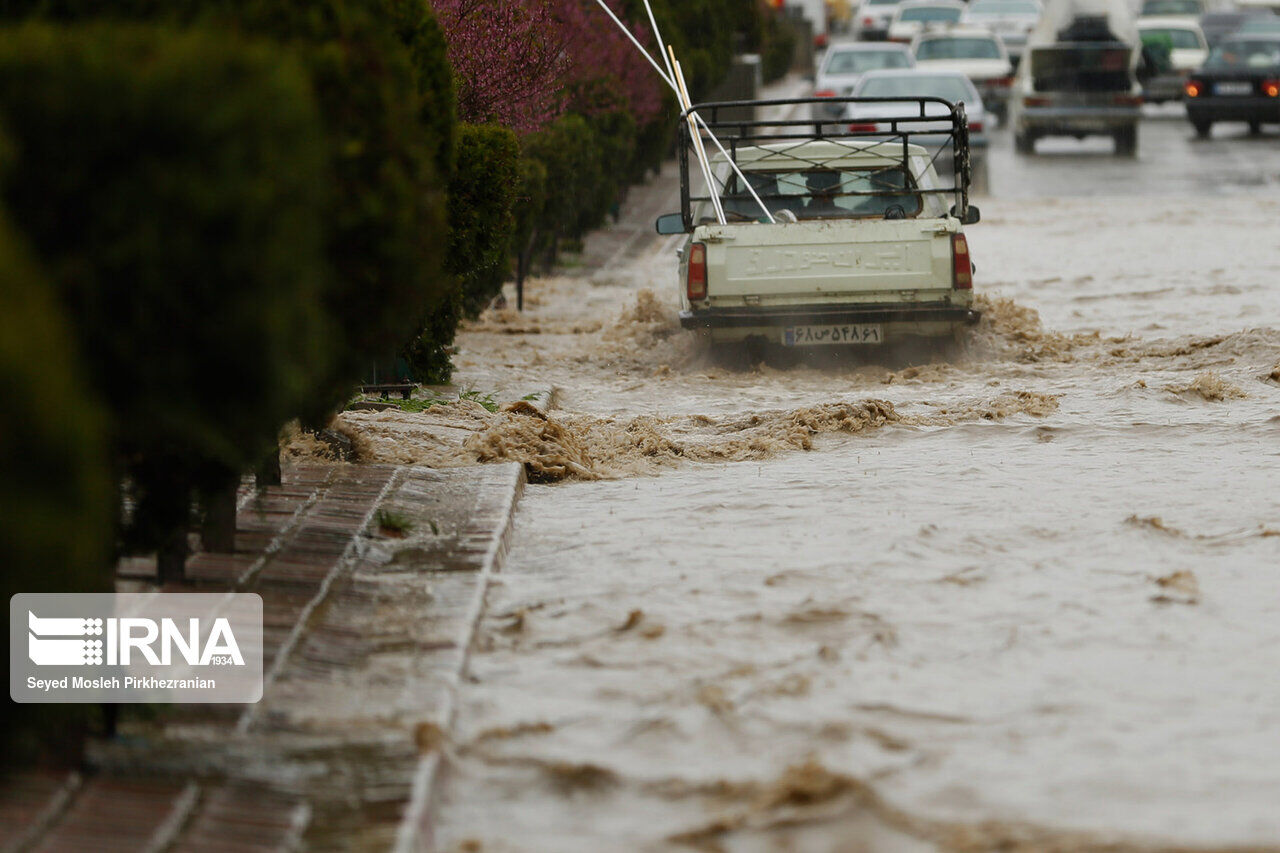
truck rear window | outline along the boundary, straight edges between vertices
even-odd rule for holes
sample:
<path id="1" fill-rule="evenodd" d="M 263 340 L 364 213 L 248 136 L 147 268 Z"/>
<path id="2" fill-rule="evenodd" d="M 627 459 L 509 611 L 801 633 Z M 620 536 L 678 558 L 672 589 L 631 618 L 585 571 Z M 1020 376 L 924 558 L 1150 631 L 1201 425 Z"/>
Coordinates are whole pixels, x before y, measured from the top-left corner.
<path id="1" fill-rule="evenodd" d="M 1076 43 L 1035 48 L 1031 55 L 1031 73 L 1035 90 L 1039 92 L 1109 92 L 1128 91 L 1132 83 L 1129 66 L 1132 48 L 1122 43 L 1105 44 Z"/>
<path id="2" fill-rule="evenodd" d="M 922 204 L 915 182 L 901 167 L 881 168 L 816 168 L 807 170 L 751 171 L 746 174 L 756 192 L 773 214 L 787 208 L 800 219 L 841 218 L 884 218 L 888 215 L 905 218 L 915 217 L 921 212 Z M 726 212 L 753 219 L 760 217 L 759 207 L 734 174 L 722 199 Z"/>

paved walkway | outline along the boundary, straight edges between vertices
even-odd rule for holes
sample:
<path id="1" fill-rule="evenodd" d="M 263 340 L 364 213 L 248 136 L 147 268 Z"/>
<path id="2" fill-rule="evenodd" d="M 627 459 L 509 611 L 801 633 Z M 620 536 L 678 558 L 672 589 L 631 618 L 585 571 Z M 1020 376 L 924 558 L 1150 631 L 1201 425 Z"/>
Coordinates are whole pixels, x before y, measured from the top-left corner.
<path id="1" fill-rule="evenodd" d="M 0 789 L 0 849 L 52 851 L 113 850 L 221 851 L 335 848 L 421 848 L 430 841 L 430 797 L 439 755 L 453 718 L 457 685 L 465 666 L 488 575 L 501 563 L 511 517 L 525 478 L 519 464 L 503 464 L 460 470 L 316 464 L 286 470 L 284 485 L 241 500 L 235 554 L 197 554 L 189 563 L 188 582 L 169 591 L 234 590 L 259 593 L 264 601 L 266 685 L 262 702 L 246 706 L 192 705 L 162 706 L 153 722 L 125 722 L 117 739 L 91 742 L 85 774 L 28 773 L 9 778 Z M 401 535 L 378 529 L 377 510 L 397 513 L 410 527 Z M 136 588 L 140 581 L 126 576 L 120 587 Z M 136 577 L 139 564 L 125 567 Z"/>

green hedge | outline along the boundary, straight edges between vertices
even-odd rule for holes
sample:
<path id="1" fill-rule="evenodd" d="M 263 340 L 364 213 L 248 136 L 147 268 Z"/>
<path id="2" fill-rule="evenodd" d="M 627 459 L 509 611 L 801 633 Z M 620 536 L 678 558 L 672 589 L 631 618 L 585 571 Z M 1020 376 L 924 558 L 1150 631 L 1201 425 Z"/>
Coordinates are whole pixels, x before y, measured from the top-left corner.
<path id="1" fill-rule="evenodd" d="M 85 361 L 86 375 L 108 408 L 113 448 L 140 499 L 132 528 L 140 545 L 156 545 L 161 536 L 185 525 L 188 490 L 251 465 L 274 443 L 278 427 L 304 403 L 326 364 L 326 324 L 318 306 L 329 278 L 323 258 L 323 221 L 331 179 L 307 74 L 269 45 L 251 45 L 213 33 L 125 25 L 27 26 L 0 32 L 0 108 L 15 142 L 17 163 L 4 182 L 3 198 L 60 295 Z"/>
<path id="2" fill-rule="evenodd" d="M 317 96 L 329 155 L 335 170 L 324 242 L 332 274 L 321 304 L 340 325 L 327 342 L 333 366 L 301 414 L 310 423 L 322 423 L 349 395 L 352 388 L 376 364 L 389 364 L 403 345 L 419 332 L 431 313 L 451 300 L 454 285 L 442 272 L 446 249 L 445 188 L 453 157 L 454 94 L 442 36 L 425 0 L 204 0 L 5 0 L 0 9 L 10 17 L 32 14 L 63 20 L 94 18 L 146 20 L 198 26 L 274 40 L 305 66 Z"/>
<path id="3" fill-rule="evenodd" d="M 0 597 L 6 603 L 16 593 L 103 592 L 112 590 L 110 550 L 112 528 L 110 489 L 101 409 L 82 378 L 72 337 L 47 279 L 36 270 L 6 220 L 0 225 L 0 355 L 0 471 L 0 554 L 5 555 L 0 577 Z M 96 714 L 96 708 L 80 705 L 17 705 L 5 696 L 4 724 L 0 733 L 0 771 L 39 760 L 51 765 L 71 765 L 78 761 L 84 731 Z"/>

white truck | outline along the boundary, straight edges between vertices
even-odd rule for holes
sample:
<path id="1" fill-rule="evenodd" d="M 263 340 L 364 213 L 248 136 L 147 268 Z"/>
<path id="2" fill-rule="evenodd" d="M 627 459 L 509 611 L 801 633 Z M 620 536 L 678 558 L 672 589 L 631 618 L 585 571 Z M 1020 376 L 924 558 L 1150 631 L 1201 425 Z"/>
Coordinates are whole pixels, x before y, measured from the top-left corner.
<path id="1" fill-rule="evenodd" d="M 1033 154 L 1036 141 L 1047 136 L 1112 136 L 1117 155 L 1135 156 L 1143 92 L 1137 75 L 1142 57 L 1138 34 L 1127 0 L 1048 0 L 1038 25 L 1029 35 L 1009 100 L 1009 120 L 1014 132 L 1015 148 L 1019 153 Z"/>
<path id="2" fill-rule="evenodd" d="M 969 162 L 968 129 L 963 105 L 932 98 L 845 99 L 849 103 L 885 102 L 886 113 L 871 130 L 830 132 L 830 126 L 807 119 L 773 122 L 720 119 L 720 113 L 742 105 L 728 102 L 693 106 L 730 156 L 706 142 L 715 193 L 691 191 L 691 168 L 701 174 L 690 153 L 690 135 L 686 122 L 680 149 L 682 211 L 658 218 L 659 234 L 687 234 L 680 252 L 679 281 L 682 326 L 706 337 L 714 344 L 779 345 L 785 347 L 892 344 L 915 338 L 950 340 L 979 317 L 973 306 L 973 267 L 963 226 L 979 221 L 979 211 L 968 203 Z M 946 139 L 952 174 L 941 180 L 934 167 L 939 137 Z M 758 102 L 763 107 L 794 105 L 806 113 L 813 100 Z M 914 111 L 901 109 L 906 100 L 917 105 Z M 911 141 L 915 137 L 931 140 L 929 146 Z"/>

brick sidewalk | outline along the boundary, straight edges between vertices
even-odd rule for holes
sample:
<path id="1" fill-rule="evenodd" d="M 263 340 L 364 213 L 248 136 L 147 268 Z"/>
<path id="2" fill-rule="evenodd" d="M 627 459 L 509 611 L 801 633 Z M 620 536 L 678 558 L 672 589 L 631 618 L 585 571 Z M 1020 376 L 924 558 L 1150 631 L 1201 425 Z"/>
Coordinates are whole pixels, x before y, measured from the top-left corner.
<path id="1" fill-rule="evenodd" d="M 499 566 L 524 474 L 519 464 L 440 471 L 389 466 L 301 466 L 287 470 L 284 485 L 240 501 L 236 554 L 196 554 L 189 563 L 187 583 L 166 591 L 238 590 L 263 596 L 265 698 L 251 706 L 162 706 L 156 721 L 124 725 L 118 738 L 90 743 L 85 775 L 34 772 L 9 778 L 0 790 L 0 850 L 131 850 L 215 851 L 387 847 L 400 840 L 421 847 L 430 836 L 429 807 L 440 737 L 451 725 L 455 700 L 489 573 Z M 395 511 L 413 525 L 404 538 L 386 536 L 370 523 L 379 507 Z M 133 561 L 120 587 L 137 589 L 139 563 Z"/>

